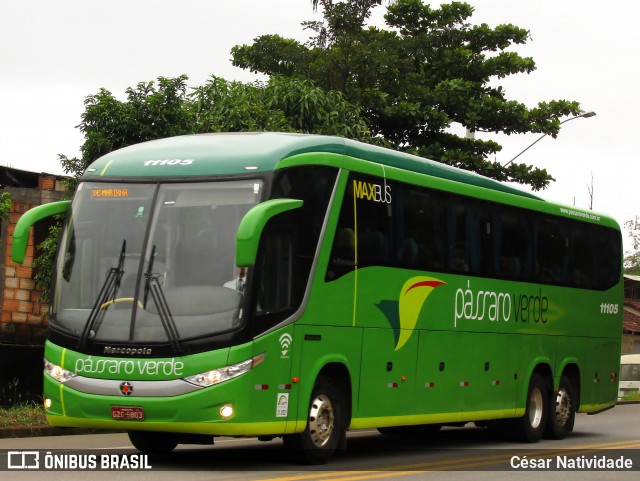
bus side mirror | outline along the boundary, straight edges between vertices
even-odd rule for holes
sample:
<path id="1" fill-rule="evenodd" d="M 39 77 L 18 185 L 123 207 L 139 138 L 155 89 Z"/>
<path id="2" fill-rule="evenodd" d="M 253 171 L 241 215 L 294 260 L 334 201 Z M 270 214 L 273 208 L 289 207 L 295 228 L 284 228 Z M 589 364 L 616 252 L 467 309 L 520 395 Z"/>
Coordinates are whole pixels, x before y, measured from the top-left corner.
<path id="1" fill-rule="evenodd" d="M 238 228 L 236 239 L 236 265 L 239 267 L 248 267 L 255 264 L 259 244 L 262 233 L 268 221 L 275 216 L 287 211 L 299 208 L 303 205 L 303 200 L 289 199 L 274 199 L 266 201 L 255 206 L 243 217 Z"/>
<path id="2" fill-rule="evenodd" d="M 62 201 L 49 203 L 38 206 L 31 209 L 22 215 L 15 226 L 12 245 L 11 256 L 13 261 L 19 264 L 23 263 L 26 253 L 30 228 L 37 222 L 43 219 L 56 215 L 65 213 L 71 205 L 71 201 Z"/>

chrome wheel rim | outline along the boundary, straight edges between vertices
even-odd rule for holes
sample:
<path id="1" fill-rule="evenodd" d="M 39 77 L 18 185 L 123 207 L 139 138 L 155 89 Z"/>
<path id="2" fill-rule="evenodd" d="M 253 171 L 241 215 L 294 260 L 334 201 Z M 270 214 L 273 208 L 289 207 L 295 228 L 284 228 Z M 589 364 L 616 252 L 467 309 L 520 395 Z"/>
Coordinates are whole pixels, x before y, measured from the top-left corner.
<path id="1" fill-rule="evenodd" d="M 528 405 L 529 420 L 531 427 L 535 429 L 539 428 L 542 422 L 544 404 L 542 392 L 538 387 L 531 392 Z"/>
<path id="2" fill-rule="evenodd" d="M 309 416 L 309 431 L 311 440 L 316 447 L 322 447 L 327 443 L 331 436 L 334 426 L 334 413 L 332 403 L 328 396 L 321 394 L 314 399 L 311 405 Z"/>
<path id="3" fill-rule="evenodd" d="M 568 421 L 570 417 L 571 413 L 571 400 L 569 394 L 565 388 L 561 388 L 558 392 L 556 396 L 556 405 L 555 409 L 556 423 L 560 426 L 564 426 Z"/>

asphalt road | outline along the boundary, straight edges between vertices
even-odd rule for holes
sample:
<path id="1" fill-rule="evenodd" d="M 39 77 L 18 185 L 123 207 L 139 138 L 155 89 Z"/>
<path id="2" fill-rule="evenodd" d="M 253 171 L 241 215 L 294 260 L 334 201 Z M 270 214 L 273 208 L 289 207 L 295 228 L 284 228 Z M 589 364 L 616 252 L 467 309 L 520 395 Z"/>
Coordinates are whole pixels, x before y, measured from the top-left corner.
<path id="1" fill-rule="evenodd" d="M 461 428 L 446 428 L 429 439 L 401 439 L 382 436 L 373 430 L 350 432 L 348 436 L 348 451 L 338 454 L 329 465 L 311 467 L 292 463 L 280 440 L 265 442 L 249 439 L 217 438 L 215 446 L 180 446 L 169 456 L 140 458 L 124 434 L 110 434 L 0 439 L 0 466 L 8 466 L 9 458 L 13 466 L 31 465 L 37 452 L 39 465 L 66 467 L 73 463 L 95 463 L 96 470 L 44 470 L 14 469 L 0 473 L 2 479 L 138 480 L 175 481 L 177 476 L 182 480 L 256 480 L 291 481 L 399 479 L 410 481 L 425 479 L 472 480 L 489 481 L 523 479 L 602 480 L 638 479 L 640 475 L 640 404 L 623 405 L 595 416 L 577 415 L 575 432 L 562 441 L 543 440 L 536 444 L 513 443 L 493 436 L 486 430 L 467 425 Z M 576 464 L 597 463 L 610 464 L 603 469 L 576 469 Z M 104 466 L 118 467 L 120 470 L 101 470 L 103 459 Z"/>

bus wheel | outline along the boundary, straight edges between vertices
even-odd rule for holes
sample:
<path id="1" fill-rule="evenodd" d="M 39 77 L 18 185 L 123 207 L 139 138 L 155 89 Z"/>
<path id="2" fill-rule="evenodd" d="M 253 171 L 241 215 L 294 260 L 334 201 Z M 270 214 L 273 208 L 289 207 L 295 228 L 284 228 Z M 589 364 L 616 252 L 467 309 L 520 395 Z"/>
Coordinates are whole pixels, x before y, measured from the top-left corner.
<path id="1" fill-rule="evenodd" d="M 288 435 L 283 438 L 286 448 L 295 449 L 304 461 L 310 464 L 323 464 L 329 461 L 343 442 L 346 432 L 344 412 L 344 403 L 340 392 L 335 386 L 334 382 L 328 377 L 320 376 L 314 386 L 309 407 L 306 429 L 301 434 Z"/>
<path id="2" fill-rule="evenodd" d="M 172 433 L 157 432 L 137 431 L 129 431 L 128 435 L 131 442 L 135 448 L 144 453 L 151 454 L 163 454 L 171 452 L 178 445 L 178 439 L 176 434 Z"/>
<path id="3" fill-rule="evenodd" d="M 563 439 L 567 434 L 573 430 L 575 420 L 576 402 L 576 397 L 574 388 L 568 376 L 562 375 L 559 388 L 556 394 L 551 396 L 551 411 L 547 423 L 545 436 L 552 439 Z"/>
<path id="4" fill-rule="evenodd" d="M 528 389 L 524 416 L 512 421 L 511 429 L 511 433 L 516 440 L 532 443 L 538 442 L 541 438 L 545 430 L 548 413 L 549 395 L 548 385 L 540 374 L 534 373 L 531 378 Z"/>

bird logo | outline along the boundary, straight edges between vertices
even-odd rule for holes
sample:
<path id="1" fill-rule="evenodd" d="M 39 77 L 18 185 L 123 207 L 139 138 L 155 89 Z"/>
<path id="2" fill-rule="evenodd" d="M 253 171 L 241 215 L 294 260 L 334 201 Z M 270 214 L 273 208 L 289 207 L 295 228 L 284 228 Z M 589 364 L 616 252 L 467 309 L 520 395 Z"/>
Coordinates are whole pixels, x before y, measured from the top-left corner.
<path id="1" fill-rule="evenodd" d="M 383 300 L 376 305 L 385 316 L 391 325 L 395 336 L 395 351 L 399 350 L 405 345 L 412 335 L 422 308 L 428 297 L 434 289 L 446 283 L 437 279 L 423 276 L 417 276 L 409 279 L 405 282 L 400 292 L 399 300 Z"/>
<path id="2" fill-rule="evenodd" d="M 288 352 L 293 340 L 292 336 L 288 333 L 285 333 L 280 336 L 279 341 L 279 342 L 281 346 L 281 358 L 285 358 L 288 357 Z"/>

